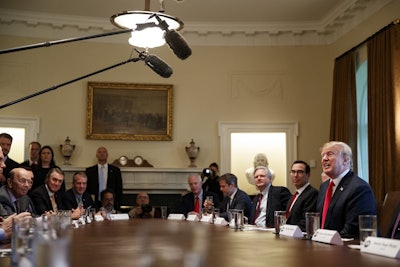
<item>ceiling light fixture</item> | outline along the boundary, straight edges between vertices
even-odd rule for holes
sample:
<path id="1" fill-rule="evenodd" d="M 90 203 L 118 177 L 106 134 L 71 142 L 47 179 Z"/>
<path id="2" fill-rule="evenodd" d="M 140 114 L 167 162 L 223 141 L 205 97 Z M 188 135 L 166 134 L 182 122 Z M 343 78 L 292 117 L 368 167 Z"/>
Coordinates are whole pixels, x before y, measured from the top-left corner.
<path id="1" fill-rule="evenodd" d="M 164 21 L 168 26 L 168 30 L 173 30 L 178 31 L 182 29 L 184 25 L 182 21 L 175 17 L 163 13 L 163 0 L 160 0 L 161 8 L 162 12 L 150 12 L 150 0 L 145 0 L 145 11 L 126 11 L 110 16 L 111 23 L 120 28 L 125 29 L 132 29 L 131 36 L 129 43 L 134 46 L 146 49 L 157 47 L 161 46 L 165 44 L 165 30 L 159 26 L 159 20 Z"/>

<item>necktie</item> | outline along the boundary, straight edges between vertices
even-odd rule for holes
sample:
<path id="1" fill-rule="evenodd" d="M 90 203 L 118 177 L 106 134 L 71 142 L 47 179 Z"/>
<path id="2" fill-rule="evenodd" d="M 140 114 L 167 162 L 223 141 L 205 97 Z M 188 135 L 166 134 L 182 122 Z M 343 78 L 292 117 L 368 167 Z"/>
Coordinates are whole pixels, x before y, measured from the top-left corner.
<path id="1" fill-rule="evenodd" d="M 286 216 L 286 218 L 288 218 L 290 213 L 291 209 L 292 206 L 294 201 L 296 198 L 298 194 L 297 190 L 296 192 L 292 197 L 289 205 L 287 209 Z"/>
<path id="2" fill-rule="evenodd" d="M 16 200 L 14 201 L 14 205 L 16 213 L 20 213 L 21 211 L 20 212 L 19 202 L 20 201 Z"/>
<path id="3" fill-rule="evenodd" d="M 327 211 L 331 200 L 333 189 L 334 184 L 332 180 L 331 181 L 327 189 L 324 203 L 322 217 L 321 229 L 324 229 L 324 227 Z"/>
<path id="4" fill-rule="evenodd" d="M 200 212 L 200 208 L 199 197 L 196 197 L 195 202 L 195 204 L 194 211 L 198 213 Z"/>
<path id="5" fill-rule="evenodd" d="M 78 206 L 82 206 L 83 208 L 83 204 L 82 195 L 79 195 L 78 194 L 77 199 Z"/>
<path id="6" fill-rule="evenodd" d="M 50 198 L 51 199 L 52 209 L 54 212 L 57 212 L 58 208 L 57 210 L 57 205 L 55 200 L 55 196 L 53 193 Z"/>
<path id="7" fill-rule="evenodd" d="M 261 210 L 261 204 L 263 196 L 262 194 L 259 194 L 259 198 L 257 203 L 254 219 L 254 224 L 256 220 L 260 214 Z"/>
<path id="8" fill-rule="evenodd" d="M 100 169 L 99 178 L 99 191 L 98 198 L 101 202 L 101 194 L 100 194 L 105 188 L 105 183 L 104 179 L 105 181 L 104 174 L 104 165 L 101 165 Z"/>
<path id="9" fill-rule="evenodd" d="M 396 220 L 394 225 L 393 228 L 391 235 L 392 240 L 395 236 L 397 230 L 400 226 L 399 224 L 400 222 L 400 211 L 399 213 Z"/>

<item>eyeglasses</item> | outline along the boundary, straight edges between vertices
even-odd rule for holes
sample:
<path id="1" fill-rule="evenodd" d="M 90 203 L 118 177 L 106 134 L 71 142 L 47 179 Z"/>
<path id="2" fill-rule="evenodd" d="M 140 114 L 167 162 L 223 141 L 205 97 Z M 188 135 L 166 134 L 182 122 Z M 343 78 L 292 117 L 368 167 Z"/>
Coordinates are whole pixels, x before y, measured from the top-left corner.
<path id="1" fill-rule="evenodd" d="M 294 170 L 291 170 L 289 173 L 293 175 L 297 174 L 302 175 L 306 172 L 303 170 L 296 170 L 298 171 Z"/>

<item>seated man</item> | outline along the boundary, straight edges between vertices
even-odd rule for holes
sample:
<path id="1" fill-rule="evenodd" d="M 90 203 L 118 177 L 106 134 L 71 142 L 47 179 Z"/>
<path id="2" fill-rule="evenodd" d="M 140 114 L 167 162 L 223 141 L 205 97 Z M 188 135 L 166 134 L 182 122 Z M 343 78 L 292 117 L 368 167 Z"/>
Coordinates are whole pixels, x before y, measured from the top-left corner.
<path id="1" fill-rule="evenodd" d="M 45 180 L 45 184 L 39 186 L 29 193 L 31 197 L 38 215 L 46 214 L 50 214 L 57 211 L 66 209 L 63 204 L 62 197 L 62 190 L 60 190 L 62 187 L 64 179 L 64 173 L 61 169 L 56 167 L 49 170 L 46 176 Z M 76 219 L 80 218 L 84 211 L 83 208 L 78 206 L 76 209 L 72 208 L 71 211 L 71 218 Z"/>
<path id="2" fill-rule="evenodd" d="M 136 201 L 137 207 L 134 208 L 129 211 L 129 217 L 134 218 L 144 218 L 142 219 L 149 218 L 154 218 L 154 213 L 155 213 L 154 209 L 149 203 L 149 197 L 147 193 L 145 192 L 140 192 L 137 196 Z"/>
<path id="3" fill-rule="evenodd" d="M 200 175 L 196 174 L 190 174 L 188 178 L 188 183 L 191 191 L 182 197 L 182 201 L 181 212 L 186 216 L 194 214 L 200 218 L 206 197 L 213 197 L 213 203 L 214 207 L 219 207 L 219 199 L 217 194 L 207 191 L 203 191 L 202 186 L 202 180 Z"/>
<path id="4" fill-rule="evenodd" d="M 35 206 L 36 211 L 40 215 L 50 211 L 55 212 L 58 210 L 64 210 L 63 206 L 61 193 L 58 192 L 63 182 L 64 178 L 64 174 L 62 170 L 58 168 L 53 168 L 46 174 L 45 184 L 39 186 L 33 190 L 30 194 L 30 196 Z"/>
<path id="5" fill-rule="evenodd" d="M 252 210 L 253 218 L 253 223 L 260 227 L 265 227 L 269 228 L 274 227 L 274 211 L 281 211 L 286 209 L 288 202 L 292 196 L 289 190 L 285 187 L 272 185 L 272 174 L 270 170 L 266 167 L 262 166 L 255 167 L 254 174 L 255 184 L 260 193 L 253 200 Z"/>
<path id="6" fill-rule="evenodd" d="M 287 218 L 286 224 L 297 225 L 300 227 L 304 233 L 306 229 L 305 212 L 316 212 L 316 204 L 318 196 L 318 191 L 309 183 L 310 171 L 310 166 L 305 162 L 300 160 L 296 160 L 292 165 L 290 173 L 293 185 L 296 187 L 296 193 L 293 195 L 292 200 L 288 204 L 286 216 Z"/>
<path id="7" fill-rule="evenodd" d="M 85 172 L 81 171 L 82 172 L 77 172 L 73 174 L 72 188 L 67 191 L 62 197 L 63 201 L 64 208 L 69 210 L 76 209 L 79 207 L 83 207 L 84 210 L 90 207 L 94 207 L 94 203 L 90 195 L 86 190 L 87 186 L 87 177 Z"/>
<path id="8" fill-rule="evenodd" d="M 244 216 L 248 218 L 249 221 L 252 221 L 251 206 L 251 200 L 249 196 L 244 191 L 240 190 L 237 186 L 237 177 L 231 173 L 227 173 L 218 178 L 221 192 L 222 191 L 224 198 L 219 207 L 220 209 L 220 217 L 222 217 L 229 222 L 228 213 L 229 209 L 236 209 L 243 210 Z"/>
<path id="9" fill-rule="evenodd" d="M 113 190 L 109 188 L 107 188 L 104 190 L 100 192 L 102 206 L 100 208 L 98 214 L 103 215 L 101 216 L 105 219 L 110 219 L 110 214 L 114 214 L 117 213 L 114 207 L 115 194 Z"/>
<path id="10" fill-rule="evenodd" d="M 31 188 L 33 183 L 33 175 L 32 171 L 22 167 L 19 168 L 14 168 L 10 173 L 10 177 L 7 181 L 7 184 L 2 186 L 0 189 L 0 202 L 3 207 L 0 216 L 6 217 L 11 215 L 15 213 L 19 213 L 27 211 L 34 215 L 36 214 L 34 206 L 32 200 L 26 195 Z"/>

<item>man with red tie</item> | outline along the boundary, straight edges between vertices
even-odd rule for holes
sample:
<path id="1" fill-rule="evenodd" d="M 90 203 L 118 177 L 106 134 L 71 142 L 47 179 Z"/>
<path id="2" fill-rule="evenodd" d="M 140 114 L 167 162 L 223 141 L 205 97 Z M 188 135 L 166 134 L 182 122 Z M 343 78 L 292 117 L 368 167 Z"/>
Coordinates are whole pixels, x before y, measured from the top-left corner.
<path id="1" fill-rule="evenodd" d="M 188 183 L 191 191 L 182 197 L 182 203 L 181 212 L 186 216 L 193 214 L 197 215 L 200 219 L 201 215 L 201 211 L 204 206 L 204 202 L 207 196 L 213 197 L 213 201 L 214 207 L 219 207 L 219 200 L 218 195 L 212 192 L 202 190 L 202 179 L 200 175 L 196 174 L 190 174 L 188 178 Z"/>
<path id="2" fill-rule="evenodd" d="M 272 186 L 272 174 L 268 167 L 263 166 L 259 166 L 255 168 L 254 173 L 255 184 L 260 193 L 254 197 L 252 207 L 252 214 L 254 214 L 253 223 L 254 224 L 260 227 L 265 227 L 270 228 L 274 227 L 274 211 L 281 211 L 286 209 L 288 202 L 292 196 L 288 188 L 281 186 Z"/>
<path id="3" fill-rule="evenodd" d="M 292 165 L 290 173 L 293 185 L 296 187 L 296 191 L 291 200 L 288 204 L 286 211 L 287 219 L 286 224 L 297 225 L 300 227 L 304 233 L 306 229 L 305 214 L 307 212 L 315 212 L 318 195 L 318 191 L 309 183 L 310 171 L 310 166 L 305 162 L 300 160 L 296 160 Z"/>
<path id="4" fill-rule="evenodd" d="M 359 228 L 358 215 L 376 215 L 377 213 L 375 198 L 371 188 L 369 184 L 356 175 L 352 170 L 352 149 L 345 143 L 336 141 L 332 141 L 323 145 L 321 153 L 322 161 L 321 159 L 323 172 L 331 178 L 321 184 L 318 196 L 317 205 L 317 210 L 321 215 L 321 228 L 325 229 L 336 230 L 344 238 L 357 238 L 359 235 Z"/>

